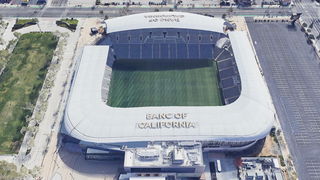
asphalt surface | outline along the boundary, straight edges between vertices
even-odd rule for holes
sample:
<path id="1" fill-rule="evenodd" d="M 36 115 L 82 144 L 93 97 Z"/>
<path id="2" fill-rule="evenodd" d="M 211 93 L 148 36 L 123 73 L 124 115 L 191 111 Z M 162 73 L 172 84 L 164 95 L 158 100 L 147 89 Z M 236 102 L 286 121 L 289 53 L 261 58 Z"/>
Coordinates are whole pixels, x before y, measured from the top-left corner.
<path id="1" fill-rule="evenodd" d="M 294 9 L 297 12 L 302 12 L 302 16 L 301 17 L 302 21 L 307 23 L 309 26 L 313 21 L 314 25 L 313 23 L 312 33 L 316 36 L 315 37 L 319 35 L 320 33 L 320 6 L 316 6 L 315 1 L 309 0 L 296 0 L 294 1 L 296 5 Z M 320 46 L 320 41 L 317 41 L 317 45 Z"/>
<path id="2" fill-rule="evenodd" d="M 286 139 L 300 180 L 320 180 L 320 67 L 319 60 L 315 53 L 314 49 L 306 43 L 306 38 L 299 28 L 288 28 L 288 25 L 284 23 L 260 23 L 248 22 L 250 33 L 273 100 Z"/>
<path id="3" fill-rule="evenodd" d="M 0 10 L 0 14 L 4 17 L 83 17 L 103 17 L 107 15 L 111 17 L 121 16 L 127 14 L 133 14 L 147 12 L 155 12 L 156 7 L 147 8 L 131 7 L 130 6 L 129 11 L 123 11 L 123 8 L 117 7 L 93 8 L 67 8 L 63 7 L 57 8 L 46 8 L 24 7 L 16 7 L 8 8 L 2 7 Z M 291 10 L 288 8 L 274 8 L 270 9 L 256 8 L 238 9 L 234 8 L 232 14 L 232 15 L 253 16 L 262 16 L 267 13 L 273 16 L 291 15 Z M 194 8 L 196 9 L 188 8 L 179 8 L 175 11 L 203 14 L 207 14 L 221 17 L 222 14 L 228 14 L 228 8 Z M 167 11 L 171 8 L 159 8 L 160 11 Z"/>

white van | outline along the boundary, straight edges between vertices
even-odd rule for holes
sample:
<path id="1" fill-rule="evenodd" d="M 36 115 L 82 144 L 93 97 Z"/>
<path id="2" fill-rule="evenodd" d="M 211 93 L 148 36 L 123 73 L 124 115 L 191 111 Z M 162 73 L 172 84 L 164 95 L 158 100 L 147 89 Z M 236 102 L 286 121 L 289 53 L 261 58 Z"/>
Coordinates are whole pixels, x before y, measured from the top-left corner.
<path id="1" fill-rule="evenodd" d="M 217 169 L 217 171 L 220 172 L 222 171 L 221 165 L 221 161 L 219 160 L 217 160 L 216 163 L 217 167 L 216 165 Z"/>

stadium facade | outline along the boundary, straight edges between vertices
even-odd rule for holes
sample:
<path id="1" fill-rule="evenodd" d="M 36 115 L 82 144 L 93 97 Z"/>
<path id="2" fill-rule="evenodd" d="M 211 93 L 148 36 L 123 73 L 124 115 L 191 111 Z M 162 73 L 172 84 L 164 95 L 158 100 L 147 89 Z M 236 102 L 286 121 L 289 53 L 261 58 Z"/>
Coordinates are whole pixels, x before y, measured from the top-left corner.
<path id="1" fill-rule="evenodd" d="M 154 12 L 131 15 L 106 20 L 106 36 L 97 45 L 85 47 L 76 70 L 67 106 L 65 111 L 63 133 L 66 141 L 77 143 L 81 146 L 88 159 L 120 157 L 124 157 L 124 166 L 128 173 L 142 173 L 159 172 L 182 176 L 186 174 L 194 176 L 200 176 L 204 169 L 202 157 L 202 151 L 237 151 L 249 148 L 268 134 L 273 124 L 274 116 L 271 99 L 255 58 L 254 53 L 246 33 L 238 31 L 225 31 L 226 22 L 222 19 L 193 14 L 177 12 Z M 116 61 L 121 59 L 132 60 L 173 60 L 194 61 L 202 59 L 210 60 L 217 63 L 217 76 L 222 105 L 216 106 L 169 106 L 113 107 L 108 105 L 108 97 L 112 76 L 113 66 Z"/>

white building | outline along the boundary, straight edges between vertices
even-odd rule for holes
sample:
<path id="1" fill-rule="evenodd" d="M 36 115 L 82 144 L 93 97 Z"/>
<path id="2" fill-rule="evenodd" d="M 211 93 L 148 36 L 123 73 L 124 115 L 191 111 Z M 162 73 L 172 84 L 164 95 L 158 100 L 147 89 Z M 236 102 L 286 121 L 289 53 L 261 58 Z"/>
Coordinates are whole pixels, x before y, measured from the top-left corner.
<path id="1" fill-rule="evenodd" d="M 125 152 L 125 166 L 130 169 L 130 165 L 145 166 L 143 161 L 135 158 L 130 160 L 128 158 L 138 155 L 156 159 L 161 157 L 161 146 L 156 146 L 155 150 L 147 150 L 152 143 L 173 143 L 172 148 L 183 142 L 201 143 L 202 150 L 240 150 L 248 148 L 267 135 L 273 124 L 274 116 L 271 99 L 264 81 L 259 69 L 251 46 L 246 33 L 237 31 L 224 33 L 224 20 L 200 15 L 177 12 L 152 12 L 132 15 L 110 19 L 106 21 L 107 27 L 107 37 L 111 37 L 105 45 L 89 46 L 85 47 L 81 58 L 78 63 L 67 107 L 66 107 L 63 132 L 66 136 L 66 141 L 72 141 L 80 144 L 84 150 L 88 148 L 99 149 L 114 153 Z M 214 45 L 223 38 L 229 39 L 225 43 L 231 44 L 232 52 L 224 47 L 213 47 L 220 51 L 230 52 L 230 58 L 236 63 L 235 68 L 236 76 L 240 76 L 241 82 L 236 82 L 240 93 L 237 97 L 228 98 L 227 93 L 223 95 L 225 106 L 186 106 L 122 108 L 109 107 L 106 103 L 113 62 L 123 54 L 117 54 L 115 37 L 117 41 L 120 33 L 120 40 L 124 33 L 130 34 L 129 40 L 136 32 L 140 33 L 140 38 L 150 38 L 154 29 L 172 32 L 177 30 L 177 37 L 172 38 L 187 38 L 195 36 L 189 32 L 201 32 L 211 38 L 201 39 L 199 34 L 199 42 L 205 40 Z M 187 153 L 184 149 L 181 153 L 171 149 L 175 153 L 173 158 L 177 163 Z M 185 37 L 180 37 L 180 31 L 189 30 Z M 167 165 L 159 162 L 159 168 Z M 130 53 L 125 55 L 131 57 Z M 200 156 L 199 163 L 202 164 Z M 163 38 L 167 38 L 165 33 Z"/>

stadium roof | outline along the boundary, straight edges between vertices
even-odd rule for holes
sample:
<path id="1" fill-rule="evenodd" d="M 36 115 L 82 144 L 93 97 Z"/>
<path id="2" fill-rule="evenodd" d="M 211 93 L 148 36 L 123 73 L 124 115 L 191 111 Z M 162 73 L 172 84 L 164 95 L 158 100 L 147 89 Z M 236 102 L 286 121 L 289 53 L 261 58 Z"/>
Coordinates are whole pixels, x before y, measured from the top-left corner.
<path id="1" fill-rule="evenodd" d="M 219 18 L 214 18 L 201 15 L 188 13 L 178 12 L 151 12 L 149 13 L 145 13 L 137 14 L 115 18 L 106 20 L 107 28 L 107 33 L 111 33 L 113 32 L 131 30 L 149 28 L 175 28 L 196 29 L 210 31 L 218 32 L 223 34 L 223 26 L 224 20 Z"/>
<path id="2" fill-rule="evenodd" d="M 229 32 L 229 37 L 233 48 L 234 54 L 241 79 L 242 89 L 240 97 L 233 103 L 223 106 L 198 106 L 194 107 L 186 106 L 122 108 L 108 107 L 103 101 L 101 95 L 102 84 L 109 48 L 108 46 L 86 46 L 83 51 L 82 57 L 76 74 L 65 115 L 65 128 L 70 135 L 78 139 L 91 142 L 102 143 L 112 143 L 146 141 L 200 140 L 243 141 L 248 141 L 257 140 L 264 137 L 268 134 L 273 123 L 274 115 L 270 96 L 260 72 L 251 46 L 245 32 L 236 32 Z M 218 20 L 214 23 L 208 24 L 204 28 L 202 19 L 196 21 L 192 18 L 199 17 L 203 18 L 206 22 L 208 17 L 183 13 L 176 13 L 174 14 L 189 16 L 194 21 L 186 23 L 185 27 L 197 27 L 197 29 L 215 30 L 222 27 L 224 21 Z M 132 22 L 131 28 L 138 28 L 134 23 L 139 24 L 145 15 L 152 15 L 153 13 L 147 13 L 145 14 L 128 16 L 126 22 Z M 114 29 L 126 29 L 117 23 L 122 24 L 126 17 L 116 18 L 108 26 L 110 31 L 117 31 Z M 167 27 L 179 26 L 165 23 L 158 26 Z M 168 14 L 170 13 L 154 13 L 156 14 Z"/>

